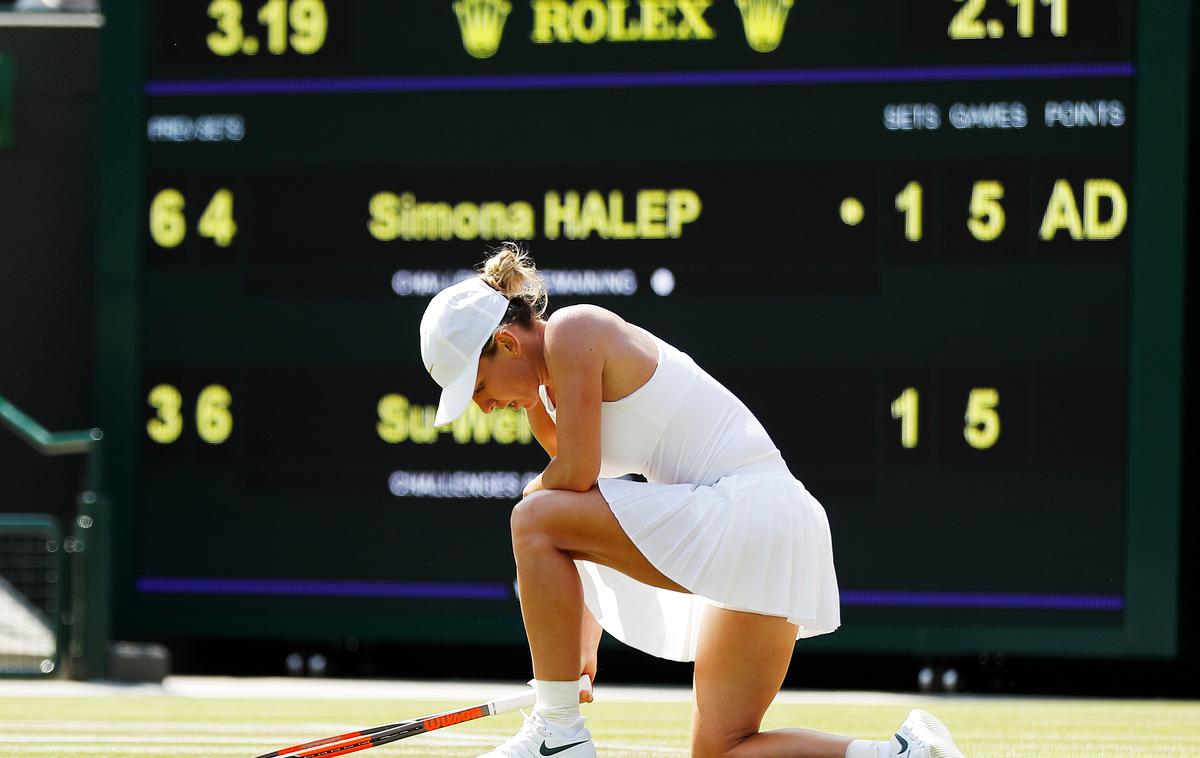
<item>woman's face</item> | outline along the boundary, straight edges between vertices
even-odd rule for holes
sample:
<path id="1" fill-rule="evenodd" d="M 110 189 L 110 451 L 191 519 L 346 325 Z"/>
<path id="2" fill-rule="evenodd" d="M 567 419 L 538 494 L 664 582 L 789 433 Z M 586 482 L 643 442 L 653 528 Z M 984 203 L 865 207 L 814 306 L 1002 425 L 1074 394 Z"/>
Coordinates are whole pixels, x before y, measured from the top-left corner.
<path id="1" fill-rule="evenodd" d="M 521 340 L 533 335 L 519 334 L 506 328 L 497 332 L 495 339 L 497 349 L 489 356 L 480 358 L 473 400 L 485 414 L 497 408 L 511 407 L 519 409 L 531 407 L 539 402 L 538 392 L 539 380 L 529 352 L 522 348 Z"/>

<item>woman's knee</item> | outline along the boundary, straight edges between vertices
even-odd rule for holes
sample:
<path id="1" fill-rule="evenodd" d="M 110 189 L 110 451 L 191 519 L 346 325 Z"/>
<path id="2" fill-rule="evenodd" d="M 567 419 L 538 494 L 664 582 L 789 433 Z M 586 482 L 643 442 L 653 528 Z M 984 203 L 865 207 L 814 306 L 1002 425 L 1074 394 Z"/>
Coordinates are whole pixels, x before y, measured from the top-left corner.
<path id="1" fill-rule="evenodd" d="M 523 498 L 513 509 L 510 520 L 510 525 L 514 546 L 550 536 L 547 515 L 553 491 L 539 490 Z"/>
<path id="2" fill-rule="evenodd" d="M 749 728 L 717 731 L 701 727 L 693 729 L 691 744 L 691 752 L 692 758 L 722 758 L 733 755 L 736 748 L 759 731 L 755 728 Z"/>

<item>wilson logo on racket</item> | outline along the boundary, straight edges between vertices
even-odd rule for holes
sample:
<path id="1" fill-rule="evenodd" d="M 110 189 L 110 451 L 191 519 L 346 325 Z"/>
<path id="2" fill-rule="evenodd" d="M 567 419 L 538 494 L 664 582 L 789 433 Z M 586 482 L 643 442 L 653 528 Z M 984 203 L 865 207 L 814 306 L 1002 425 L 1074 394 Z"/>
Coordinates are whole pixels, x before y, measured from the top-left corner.
<path id="1" fill-rule="evenodd" d="M 454 725 L 460 723 L 482 717 L 489 714 L 482 708 L 477 707 L 469 710 L 441 715 L 424 720 L 424 727 L 428 730 L 432 730 Z"/>

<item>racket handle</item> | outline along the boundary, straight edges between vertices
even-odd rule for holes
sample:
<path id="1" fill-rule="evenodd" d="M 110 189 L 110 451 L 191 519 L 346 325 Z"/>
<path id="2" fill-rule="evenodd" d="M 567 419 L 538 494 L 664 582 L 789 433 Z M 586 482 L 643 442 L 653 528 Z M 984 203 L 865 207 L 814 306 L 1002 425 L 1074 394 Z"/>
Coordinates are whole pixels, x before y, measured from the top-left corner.
<path id="1" fill-rule="evenodd" d="M 491 701 L 487 704 L 492 715 L 507 713 L 524 708 L 532 707 L 536 701 L 536 692 L 532 687 L 523 691 Z M 585 674 L 579 680 L 580 691 L 592 692 L 592 684 L 589 676 Z"/>
<path id="2" fill-rule="evenodd" d="M 492 715 L 503 714 L 521 709 L 531 707 L 535 704 L 536 694 L 532 688 L 528 690 L 502 697 L 492 701 L 487 704 Z"/>

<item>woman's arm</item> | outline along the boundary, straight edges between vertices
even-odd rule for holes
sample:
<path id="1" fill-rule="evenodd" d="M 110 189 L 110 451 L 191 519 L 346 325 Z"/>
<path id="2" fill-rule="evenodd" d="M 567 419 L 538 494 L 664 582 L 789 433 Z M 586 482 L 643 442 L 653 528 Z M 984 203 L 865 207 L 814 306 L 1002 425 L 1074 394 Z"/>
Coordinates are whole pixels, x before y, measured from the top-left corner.
<path id="1" fill-rule="evenodd" d="M 554 458 L 557 453 L 557 433 L 555 423 L 540 402 L 538 404 L 526 409 L 527 419 L 534 436 L 550 457 Z"/>
<path id="2" fill-rule="evenodd" d="M 545 331 L 545 360 L 556 392 L 556 454 L 540 476 L 543 488 L 586 492 L 595 485 L 600 470 L 601 454 L 600 427 L 603 371 L 605 363 L 604 326 L 584 310 L 573 308 L 561 311 L 552 318 Z"/>
<path id="3" fill-rule="evenodd" d="M 550 457 L 554 458 L 557 451 L 557 434 L 556 425 L 540 402 L 526 410 L 527 418 L 534 436 Z M 533 492 L 544 488 L 542 484 L 542 476 L 540 474 L 524 486 L 522 497 L 527 496 Z"/>

